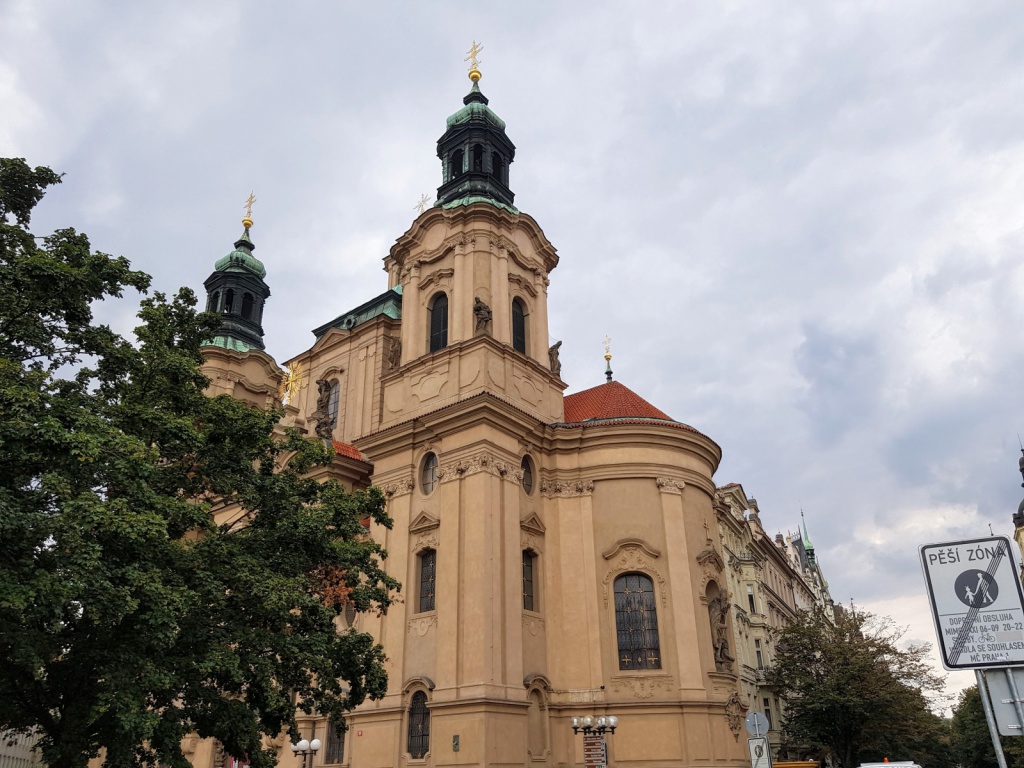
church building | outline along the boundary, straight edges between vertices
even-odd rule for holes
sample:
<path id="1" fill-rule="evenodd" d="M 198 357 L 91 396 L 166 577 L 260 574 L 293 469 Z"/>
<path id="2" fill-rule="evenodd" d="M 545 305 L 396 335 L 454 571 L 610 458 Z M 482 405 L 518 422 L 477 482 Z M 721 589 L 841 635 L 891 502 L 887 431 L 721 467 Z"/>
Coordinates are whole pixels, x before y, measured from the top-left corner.
<path id="1" fill-rule="evenodd" d="M 711 438 L 666 414 L 607 373 L 606 381 L 566 396 L 556 346 L 549 346 L 547 289 L 560 257 L 536 219 L 516 208 L 510 177 L 516 149 L 479 86 L 480 72 L 472 68 L 470 89 L 436 144 L 443 174 L 435 203 L 416 218 L 383 258 L 388 284 L 373 298 L 352 297 L 352 308 L 316 327 L 312 347 L 279 365 L 263 348 L 263 310 L 273 281 L 255 255 L 248 216 L 244 233 L 206 282 L 208 309 L 224 314 L 222 333 L 205 350 L 210 395 L 225 393 L 263 408 L 284 403 L 286 424 L 333 443 L 337 455 L 327 474 L 354 489 L 375 485 L 384 490 L 394 529 L 370 528 L 390 554 L 385 567 L 402 582 L 402 600 L 384 616 L 349 615 L 349 624 L 376 637 L 387 653 L 388 693 L 350 713 L 344 739 L 337 739 L 323 718 L 300 719 L 303 736 L 324 740 L 313 765 L 388 768 L 423 766 L 583 766 L 583 738 L 572 729 L 573 718 L 617 717 L 616 732 L 607 736 L 607 761 L 615 766 L 730 766 L 749 764 L 730 598 L 717 520 L 715 474 L 722 451 Z M 195 741 L 188 749 L 194 765 L 211 768 L 228 762 L 214 744 Z M 284 735 L 278 744 L 283 766 L 299 766 Z"/>

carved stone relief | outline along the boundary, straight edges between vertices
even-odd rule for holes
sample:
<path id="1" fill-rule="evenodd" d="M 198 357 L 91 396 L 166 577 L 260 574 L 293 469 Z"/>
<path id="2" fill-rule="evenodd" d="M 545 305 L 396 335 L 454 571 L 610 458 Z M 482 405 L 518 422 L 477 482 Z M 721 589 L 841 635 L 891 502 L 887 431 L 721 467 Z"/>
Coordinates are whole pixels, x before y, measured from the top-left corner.
<path id="1" fill-rule="evenodd" d="M 607 572 L 602 581 L 603 589 L 603 601 L 605 606 L 609 606 L 610 592 L 610 586 L 615 576 L 622 572 L 637 570 L 653 575 L 658 582 L 662 605 L 667 605 L 666 580 L 658 569 L 654 567 L 649 556 L 641 546 L 632 544 L 622 547 L 614 557 L 611 567 Z"/>
<path id="2" fill-rule="evenodd" d="M 415 483 L 411 477 L 407 477 L 399 480 L 393 483 L 386 484 L 382 486 L 382 490 L 387 498 L 392 498 L 410 493 L 415 489 Z"/>
<path id="3" fill-rule="evenodd" d="M 593 481 L 562 481 L 546 480 L 541 482 L 540 489 L 541 494 L 548 497 L 555 497 L 566 498 L 592 494 L 594 489 L 594 485 Z"/>
<path id="4" fill-rule="evenodd" d="M 422 291 L 425 290 L 435 283 L 441 284 L 453 277 L 455 271 L 451 268 L 445 268 L 436 270 L 432 272 L 419 282 L 418 288 Z"/>
<path id="5" fill-rule="evenodd" d="M 544 630 L 546 626 L 545 620 L 543 618 L 534 616 L 523 615 L 522 620 L 523 625 L 532 636 L 536 636 L 539 632 Z"/>
<path id="6" fill-rule="evenodd" d="M 741 701 L 738 693 L 734 692 L 727 702 L 725 713 L 729 723 L 729 727 L 733 734 L 738 739 L 743 723 L 747 709 Z"/>
<path id="7" fill-rule="evenodd" d="M 412 619 L 408 623 L 408 632 L 416 634 L 421 637 L 425 636 L 431 628 L 437 626 L 437 616 L 435 614 Z"/>
<path id="8" fill-rule="evenodd" d="M 437 476 L 442 483 L 452 482 L 463 477 L 483 472 L 497 476 L 507 481 L 519 483 L 522 479 L 522 471 L 503 461 L 497 460 L 491 455 L 486 453 L 482 453 L 474 456 L 456 461 L 438 468 Z"/>
<path id="9" fill-rule="evenodd" d="M 683 489 L 686 485 L 684 481 L 676 479 L 660 477 L 656 479 L 656 484 L 660 491 L 664 493 L 668 493 L 680 495 Z"/>
<path id="10" fill-rule="evenodd" d="M 624 677 L 612 679 L 612 690 L 617 693 L 627 693 L 635 698 L 642 699 L 652 698 L 656 692 L 672 692 L 672 677 L 665 676 L 663 677 Z"/>

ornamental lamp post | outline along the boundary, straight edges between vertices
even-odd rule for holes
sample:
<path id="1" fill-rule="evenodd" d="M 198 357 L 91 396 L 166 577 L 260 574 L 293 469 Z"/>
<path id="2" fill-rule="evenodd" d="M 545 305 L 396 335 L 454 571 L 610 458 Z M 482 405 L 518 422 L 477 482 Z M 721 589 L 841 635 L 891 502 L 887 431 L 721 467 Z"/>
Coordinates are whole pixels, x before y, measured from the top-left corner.
<path id="1" fill-rule="evenodd" d="M 312 735 L 314 736 L 311 740 L 303 739 L 296 743 L 290 745 L 292 753 L 302 758 L 302 765 L 307 767 L 307 762 L 306 757 L 309 756 L 308 764 L 309 768 L 312 768 L 312 758 L 322 746 L 320 739 L 315 738 L 315 726 L 314 722 Z"/>
<path id="2" fill-rule="evenodd" d="M 614 734 L 620 720 L 615 716 L 603 716 L 593 717 L 588 715 L 583 717 L 572 717 L 571 726 L 574 734 L 583 734 L 583 741 L 584 763 L 587 768 L 605 768 L 607 764 L 607 745 L 605 737 L 607 733 Z"/>

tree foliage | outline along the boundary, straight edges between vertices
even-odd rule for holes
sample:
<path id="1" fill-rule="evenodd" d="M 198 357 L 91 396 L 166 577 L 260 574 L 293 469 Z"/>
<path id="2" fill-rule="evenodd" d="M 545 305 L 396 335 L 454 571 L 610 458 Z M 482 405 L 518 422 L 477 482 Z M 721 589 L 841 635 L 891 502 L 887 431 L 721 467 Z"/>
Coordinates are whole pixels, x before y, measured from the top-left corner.
<path id="1" fill-rule="evenodd" d="M 851 608 L 847 610 L 837 607 L 834 623 L 820 610 L 802 615 L 780 633 L 769 680 L 786 704 L 783 727 L 788 743 L 831 758 L 841 768 L 855 768 L 861 761 L 914 760 L 930 767 L 950 765 L 948 726 L 930 709 L 929 697 L 942 689 L 943 679 L 934 673 L 927 660 L 928 645 L 898 646 L 903 633 L 891 620 Z"/>
<path id="2" fill-rule="evenodd" d="M 306 474 L 334 456 L 326 444 L 275 430 L 281 413 L 256 410 L 227 397 L 206 398 L 200 348 L 219 328 L 217 315 L 196 312 L 193 292 L 183 288 L 171 299 L 157 292 L 142 301 L 134 342 L 93 321 L 93 302 L 119 296 L 126 287 L 146 291 L 151 280 L 123 259 L 92 251 L 87 237 L 67 228 L 37 242 L 28 229 L 32 209 L 59 176 L 16 160 L 0 160 L 0 542 L 0 729 L 37 730 L 45 761 L 56 768 L 80 768 L 103 750 L 108 765 L 187 765 L 179 744 L 188 732 L 219 739 L 229 753 L 264 768 L 275 759 L 261 740 L 287 729 L 296 738 L 295 708 L 314 709 L 339 721 L 345 710 L 386 691 L 383 650 L 365 633 L 336 631 L 335 619 L 352 602 L 358 611 L 385 611 L 399 585 L 381 569 L 386 553 L 363 533 L 363 518 L 390 527 L 378 489 L 350 494 L 335 482 L 315 483 Z"/>
<path id="3" fill-rule="evenodd" d="M 963 768 L 996 768 L 998 764 L 994 748 L 984 712 L 982 700 L 977 685 L 962 690 L 953 711 L 951 727 L 954 757 L 957 764 Z M 1010 736 L 1000 738 L 1008 768 L 1024 768 L 1024 737 Z M 1001 674 L 1001 670 L 994 670 L 986 674 Z"/>

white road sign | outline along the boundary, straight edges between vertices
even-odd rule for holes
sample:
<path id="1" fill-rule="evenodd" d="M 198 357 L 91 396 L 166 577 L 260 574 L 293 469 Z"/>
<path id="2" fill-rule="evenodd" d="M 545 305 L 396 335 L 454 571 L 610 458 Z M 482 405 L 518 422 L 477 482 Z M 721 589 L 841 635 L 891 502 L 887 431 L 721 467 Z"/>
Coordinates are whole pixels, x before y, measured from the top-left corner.
<path id="1" fill-rule="evenodd" d="M 1015 666 L 1024 664 L 1024 594 L 1013 557 L 1009 539 L 1000 536 L 941 544 L 925 545 L 919 548 L 944 666 L 949 670 Z"/>
<path id="2" fill-rule="evenodd" d="M 753 737 L 748 739 L 748 749 L 751 761 L 751 768 L 772 768 L 772 763 L 770 745 L 768 738 L 764 736 Z"/>

